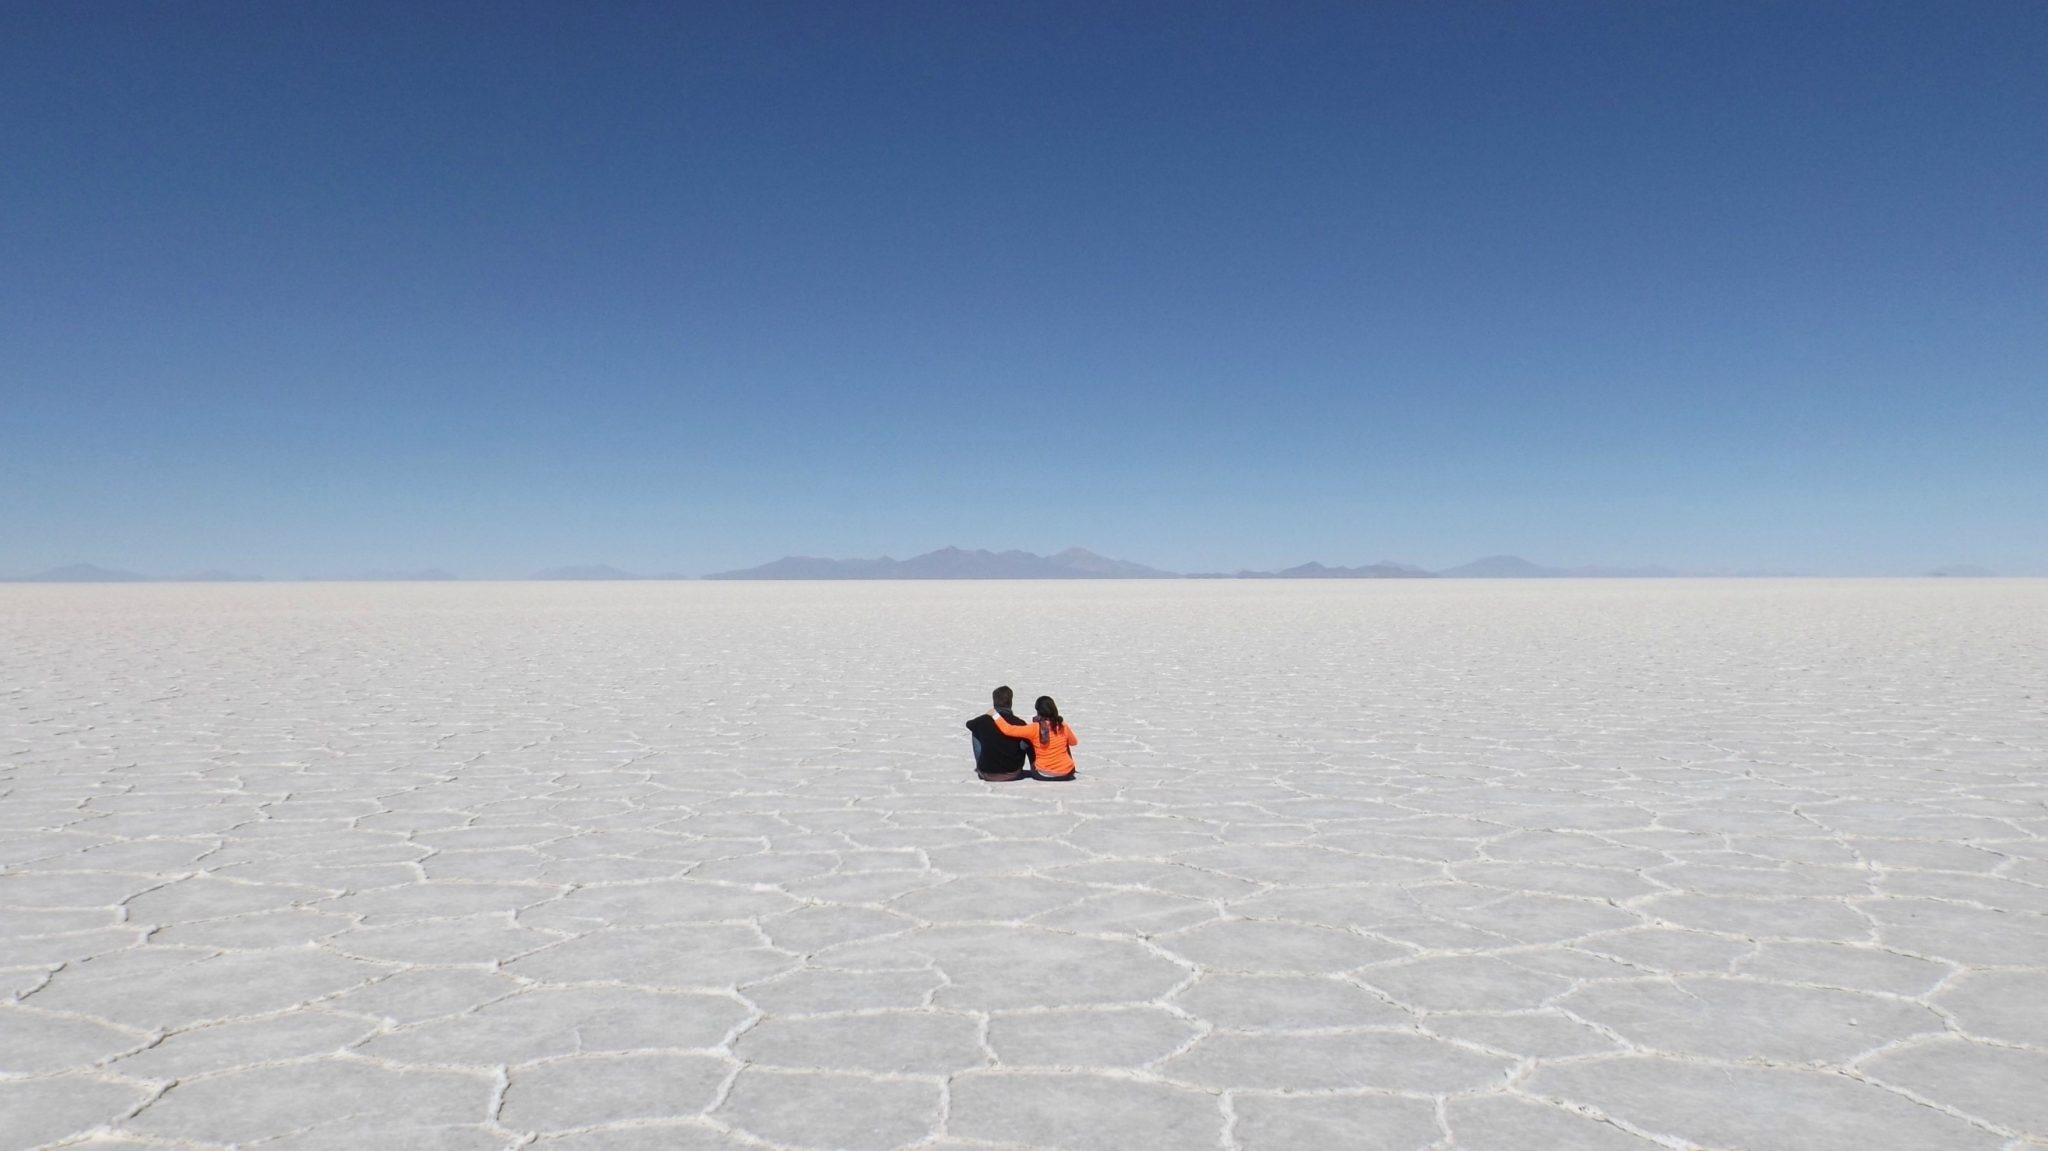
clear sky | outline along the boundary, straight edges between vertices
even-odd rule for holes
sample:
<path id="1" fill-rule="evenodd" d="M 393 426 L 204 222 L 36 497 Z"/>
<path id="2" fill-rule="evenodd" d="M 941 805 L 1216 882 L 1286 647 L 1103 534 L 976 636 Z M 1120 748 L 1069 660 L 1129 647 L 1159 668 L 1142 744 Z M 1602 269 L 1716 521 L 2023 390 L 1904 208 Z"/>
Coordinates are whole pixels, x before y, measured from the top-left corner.
<path id="1" fill-rule="evenodd" d="M 0 575 L 82 560 L 162 574 L 216 566 L 277 577 L 430 565 L 490 577 L 579 561 L 694 574 L 794 554 L 905 556 L 939 546 L 1093 550 L 1186 571 L 1401 559 L 1438 567 L 1501 551 L 1545 561 L 1907 574 L 1951 561 L 2048 574 L 2048 3 L 858 3 L 14 3 L 0 5 Z"/>

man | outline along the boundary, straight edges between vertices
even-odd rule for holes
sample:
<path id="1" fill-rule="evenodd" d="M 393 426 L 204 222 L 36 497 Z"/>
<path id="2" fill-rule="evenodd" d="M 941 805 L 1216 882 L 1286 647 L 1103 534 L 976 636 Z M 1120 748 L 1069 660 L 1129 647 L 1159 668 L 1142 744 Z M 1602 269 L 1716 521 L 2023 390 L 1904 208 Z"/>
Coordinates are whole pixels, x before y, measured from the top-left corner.
<path id="1" fill-rule="evenodd" d="M 998 782 L 1022 780 L 1032 765 L 1031 744 L 1001 734 L 987 714 L 979 714 L 964 724 L 972 735 L 977 777 L 985 781 Z M 1020 723 L 1012 709 L 1014 698 L 1011 687 L 1001 685 L 992 692 L 992 704 L 1007 722 Z"/>

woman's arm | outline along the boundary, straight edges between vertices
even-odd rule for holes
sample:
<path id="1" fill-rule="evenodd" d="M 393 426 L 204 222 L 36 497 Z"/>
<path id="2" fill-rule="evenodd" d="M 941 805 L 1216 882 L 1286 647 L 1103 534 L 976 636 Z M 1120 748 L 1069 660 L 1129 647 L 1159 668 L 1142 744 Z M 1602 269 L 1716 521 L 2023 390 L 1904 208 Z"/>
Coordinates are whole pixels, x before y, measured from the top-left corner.
<path id="1" fill-rule="evenodd" d="M 1067 746 L 1078 746 L 1078 739 L 1071 725 L 1064 726 L 1065 742 Z"/>
<path id="2" fill-rule="evenodd" d="M 997 729 L 1005 735 L 1022 739 L 1034 739 L 1037 733 L 1036 727 L 1032 725 L 1011 724 L 1006 721 L 998 714 L 991 712 L 990 717 Z"/>

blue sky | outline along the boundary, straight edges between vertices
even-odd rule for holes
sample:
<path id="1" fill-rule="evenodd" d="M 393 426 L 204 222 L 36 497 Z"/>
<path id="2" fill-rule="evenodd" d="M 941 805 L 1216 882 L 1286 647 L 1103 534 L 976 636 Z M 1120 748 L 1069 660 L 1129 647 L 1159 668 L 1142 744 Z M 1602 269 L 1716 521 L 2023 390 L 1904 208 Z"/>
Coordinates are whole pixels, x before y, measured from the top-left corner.
<path id="1" fill-rule="evenodd" d="M 280 577 L 430 565 L 490 577 L 578 561 L 696 574 L 794 553 L 903 556 L 948 544 L 1051 551 L 1071 544 L 1187 571 L 1396 558 L 1438 567 L 1501 551 L 1552 561 L 1905 574 L 1952 561 L 2048 575 L 2048 5 L 1728 2 L 1709 4 L 5 4 L 0 26 L 0 574 L 83 560 L 164 574 L 216 566 Z"/>

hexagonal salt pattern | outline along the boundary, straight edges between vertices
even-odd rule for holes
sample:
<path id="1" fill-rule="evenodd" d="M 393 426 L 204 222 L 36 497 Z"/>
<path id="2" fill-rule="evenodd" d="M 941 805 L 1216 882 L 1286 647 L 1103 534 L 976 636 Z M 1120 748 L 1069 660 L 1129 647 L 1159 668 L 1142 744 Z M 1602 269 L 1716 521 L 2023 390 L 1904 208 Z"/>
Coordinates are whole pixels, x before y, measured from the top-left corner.
<path id="1" fill-rule="evenodd" d="M 0 586 L 0 1151 L 66 1147 L 614 1151 L 1087 1151 L 1102 1148 L 1652 1151 L 1656 1148 L 2017 1150 L 2048 1144 L 2048 798 L 2048 584 L 2022 581 L 1400 583 Z M 986 785 L 970 777 L 963 723 L 997 682 L 1058 695 L 1083 737 L 1076 783 Z"/>

